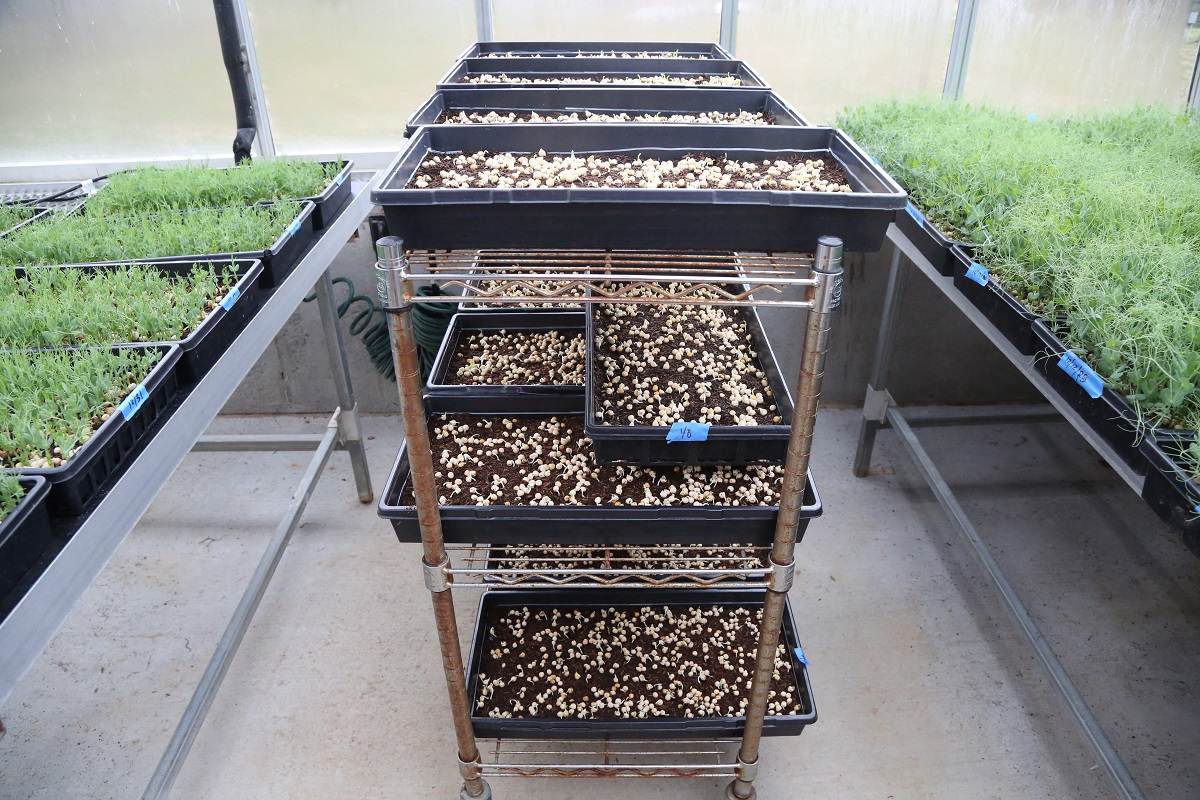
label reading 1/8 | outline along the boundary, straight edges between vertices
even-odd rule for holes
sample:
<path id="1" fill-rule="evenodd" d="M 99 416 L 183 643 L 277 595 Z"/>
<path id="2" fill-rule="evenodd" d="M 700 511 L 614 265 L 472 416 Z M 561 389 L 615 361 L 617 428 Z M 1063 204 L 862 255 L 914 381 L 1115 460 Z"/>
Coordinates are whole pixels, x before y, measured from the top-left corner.
<path id="1" fill-rule="evenodd" d="M 1096 399 L 1101 396 L 1104 386 L 1104 380 L 1078 356 L 1071 351 L 1067 351 L 1061 356 L 1058 366 L 1080 385 L 1091 398 Z"/>
<path id="2" fill-rule="evenodd" d="M 228 312 L 240 297 L 240 289 L 237 287 L 233 287 L 220 302 L 219 305 Z"/>
<path id="3" fill-rule="evenodd" d="M 287 228 L 286 231 L 289 237 L 295 235 L 299 232 L 301 225 L 301 219 L 297 219 L 290 223 Z"/>
<path id="4" fill-rule="evenodd" d="M 144 384 L 138 384 L 136 388 L 121 402 L 118 408 L 121 413 L 126 420 L 130 419 L 136 414 L 149 398 L 149 393 Z"/>
<path id="5" fill-rule="evenodd" d="M 966 273 L 966 277 L 971 280 L 982 286 L 987 286 L 989 281 L 989 274 L 986 268 L 978 263 L 972 262 Z"/>
<path id="6" fill-rule="evenodd" d="M 800 646 L 794 647 L 794 652 L 799 662 L 805 665 L 810 664 L 803 650 Z"/>
<path id="7" fill-rule="evenodd" d="M 670 442 L 687 441 L 707 441 L 710 425 L 706 423 L 701 423 L 681 421 L 675 421 L 666 435 L 666 441 Z"/>

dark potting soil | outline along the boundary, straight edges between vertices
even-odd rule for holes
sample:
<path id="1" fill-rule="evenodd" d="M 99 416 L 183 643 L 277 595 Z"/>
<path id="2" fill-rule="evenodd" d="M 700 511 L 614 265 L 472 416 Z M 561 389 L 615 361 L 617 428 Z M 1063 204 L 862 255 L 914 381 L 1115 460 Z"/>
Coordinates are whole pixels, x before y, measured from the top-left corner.
<path id="1" fill-rule="evenodd" d="M 733 425 L 739 415 L 753 415 L 755 425 L 783 425 L 770 388 L 758 373 L 763 371 L 761 361 L 753 349 L 743 311 L 735 308 L 662 305 L 633 305 L 597 304 L 593 309 L 597 339 L 595 346 L 595 384 L 591 389 L 599 414 L 592 422 L 616 426 L 670 424 L 675 420 L 708 421 L 718 425 Z M 702 397 L 697 388 L 697 366 L 702 358 L 717 359 L 709 395 Z M 763 403 L 752 408 L 732 404 L 730 388 L 735 386 L 763 395 Z M 647 382 L 661 394 L 661 401 L 638 400 L 635 389 L 638 382 Z M 671 412 L 672 419 L 655 421 L 659 402 L 682 404 L 682 411 Z M 677 348 L 690 348 L 695 354 L 677 358 L 668 355 Z M 706 408 L 720 411 L 716 418 L 703 413 Z M 739 361 L 752 368 L 739 370 L 736 366 Z M 621 350 L 633 346 L 633 354 Z"/>
<path id="2" fill-rule="evenodd" d="M 585 719 L 614 719 L 664 717 L 737 717 L 745 714 L 758 639 L 761 609 L 712 605 L 668 605 L 637 608 L 495 608 L 487 619 L 475 714 L 494 717 Z M 778 647 L 767 714 L 806 714 L 783 644 Z"/>
<path id="3" fill-rule="evenodd" d="M 537 505 L 640 506 L 657 505 L 776 506 L 783 477 L 783 466 L 689 466 L 643 467 L 596 464 L 590 439 L 584 435 L 581 416 L 530 417 L 486 417 L 457 414 L 434 416 L 428 424 L 435 469 L 436 487 L 441 505 Z M 403 505 L 415 505 L 411 481 L 406 483 L 399 501 Z"/>
<path id="4" fill-rule="evenodd" d="M 435 156 L 451 160 L 458 155 L 475 155 L 480 163 L 491 157 L 503 154 L 498 151 L 478 151 L 472 154 L 461 151 L 429 151 L 404 188 L 417 188 L 416 181 L 423 177 L 436 188 L 441 179 L 441 172 L 451 167 L 450 163 L 432 161 Z M 615 154 L 602 154 L 602 159 L 615 161 L 614 165 L 601 170 L 598 176 L 589 175 L 571 185 L 577 188 L 637 188 L 636 184 L 632 186 L 625 184 L 621 174 L 626 166 L 632 166 L 637 158 Z M 831 154 L 818 157 L 824 164 L 819 170 L 821 179 L 832 184 L 846 184 L 845 170 Z M 686 153 L 682 158 L 712 159 L 714 167 L 723 171 L 726 164 L 731 161 L 736 164 L 747 163 L 737 159 L 729 159 L 723 154 L 710 153 Z M 811 155 L 798 154 L 786 156 L 777 155 L 771 162 L 785 161 L 794 168 L 808 161 L 819 160 Z M 612 186 L 605 183 L 607 177 L 617 178 Z M 591 154 L 581 152 L 573 155 L 580 158 L 586 158 Z M 534 156 L 534 152 L 514 155 Z M 755 189 L 741 189 L 746 191 Z"/>
<path id="5" fill-rule="evenodd" d="M 594 123 L 647 122 L 739 124 L 777 124 L 777 119 L 771 112 L 752 112 L 758 116 L 756 121 L 741 121 L 738 114 L 729 112 L 647 112 L 637 113 L 589 110 L 576 112 L 550 111 L 539 112 L 514 110 L 506 111 L 478 109 L 448 109 L 439 116 L 435 124 L 498 124 L 531 122 L 536 112 L 538 122 L 555 123 L 588 122 Z M 463 120 L 464 113 L 468 118 Z M 617 116 L 623 114 L 626 118 Z"/>
<path id="6" fill-rule="evenodd" d="M 460 333 L 443 382 L 452 385 L 583 385 L 585 376 L 584 332 L 580 331 L 491 331 L 467 330 Z"/>

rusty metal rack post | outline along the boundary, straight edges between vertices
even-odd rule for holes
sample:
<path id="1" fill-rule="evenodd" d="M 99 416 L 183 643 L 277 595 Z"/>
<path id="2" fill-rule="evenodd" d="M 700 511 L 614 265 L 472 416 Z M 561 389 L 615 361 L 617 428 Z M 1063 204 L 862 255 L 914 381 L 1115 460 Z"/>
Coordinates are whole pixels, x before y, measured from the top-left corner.
<path id="1" fill-rule="evenodd" d="M 399 237 L 384 237 L 377 242 L 377 279 L 382 308 L 389 313 L 394 357 L 424 554 L 422 566 L 426 587 L 431 591 L 464 782 L 460 798 L 491 798 L 485 776 L 558 777 L 732 777 L 725 797 L 747 800 L 756 796 L 754 785 L 770 681 L 782 623 L 786 594 L 794 579 L 794 551 L 832 315 L 840 301 L 842 241 L 822 236 L 815 254 L 700 254 L 647 251 L 405 251 Z M 720 556 L 675 555 L 666 547 L 665 563 L 642 567 L 605 557 L 602 567 L 579 567 L 574 561 L 578 548 L 541 546 L 536 565 L 523 566 L 519 558 L 493 558 L 483 546 L 446 547 L 443 537 L 411 319 L 414 304 L 445 301 L 445 297 L 418 295 L 414 283 L 432 279 L 479 305 L 517 305 L 528 302 L 625 303 L 738 306 L 778 306 L 808 309 L 802 358 L 773 545 Z M 670 588 L 718 585 L 767 589 L 745 729 L 741 741 L 644 742 L 496 741 L 484 762 L 472 728 L 463 662 L 451 593 L 453 586 L 543 588 L 578 586 L 601 588 Z M 803 300 L 783 294 L 786 287 L 802 288 Z M 451 565 L 450 550 L 463 556 L 465 567 Z"/>

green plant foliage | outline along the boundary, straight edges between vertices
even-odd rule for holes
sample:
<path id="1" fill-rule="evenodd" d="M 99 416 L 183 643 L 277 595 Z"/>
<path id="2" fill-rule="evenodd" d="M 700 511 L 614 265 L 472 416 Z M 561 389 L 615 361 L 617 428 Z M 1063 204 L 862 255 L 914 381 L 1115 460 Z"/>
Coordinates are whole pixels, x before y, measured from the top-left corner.
<path id="1" fill-rule="evenodd" d="M 842 112 L 839 123 L 899 181 L 930 220 L 948 234 L 976 245 L 975 256 L 1003 286 L 1036 312 L 1063 317 L 1063 338 L 1136 407 L 1144 425 L 1194 428 L 1200 416 L 1200 127 L 1187 115 L 1151 108 L 1035 120 L 1014 112 L 924 99 L 881 101 Z M 1192 448 L 1188 462 L 1194 473 L 1200 472 L 1200 448 Z"/>
<path id="2" fill-rule="evenodd" d="M 26 206 L 8 206 L 0 205 L 0 235 L 18 224 L 34 216 L 35 212 L 33 209 Z"/>
<path id="3" fill-rule="evenodd" d="M 49 221 L 27 226 L 0 240 L 0 266 L 35 266 L 102 261 L 263 250 L 269 248 L 301 211 L 296 201 L 284 201 L 270 206 L 241 206 L 192 209 L 184 212 L 166 211 L 123 217 L 109 217 L 80 213 L 58 216 Z"/>
<path id="4" fill-rule="evenodd" d="M 161 357 L 160 352 L 129 349 L 86 348 L 78 350 L 0 351 L 0 385 L 7 388 L 0 395 L 0 468 L 56 467 L 66 462 L 116 410 L 122 399 L 146 377 Z"/>
<path id="5" fill-rule="evenodd" d="M 218 302 L 238 280 L 234 266 L 219 267 L 208 263 L 194 266 L 189 274 L 174 279 L 153 265 L 131 265 L 88 271 L 76 268 L 30 268 L 22 278 L 12 270 L 0 271 L 0 348 L 31 348 L 182 340 L 212 312 Z"/>
<path id="6" fill-rule="evenodd" d="M 0 522 L 4 521 L 16 508 L 25 495 L 25 489 L 20 485 L 18 477 L 13 474 L 0 474 Z"/>
<path id="7" fill-rule="evenodd" d="M 257 161 L 226 169 L 214 169 L 202 164 L 171 168 L 147 167 L 116 175 L 88 202 L 88 214 L 122 216 L 149 211 L 179 210 L 200 207 L 232 206 L 260 202 L 303 198 L 317 195 L 334 179 L 344 162 L 322 163 L 281 158 Z"/>

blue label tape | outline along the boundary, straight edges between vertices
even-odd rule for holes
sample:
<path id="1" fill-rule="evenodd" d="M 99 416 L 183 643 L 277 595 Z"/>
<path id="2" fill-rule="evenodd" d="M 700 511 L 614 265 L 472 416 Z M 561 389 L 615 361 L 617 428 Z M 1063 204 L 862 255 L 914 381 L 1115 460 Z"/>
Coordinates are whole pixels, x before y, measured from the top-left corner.
<path id="1" fill-rule="evenodd" d="M 298 218 L 291 223 L 287 226 L 286 233 L 290 236 L 294 236 L 300 230 L 301 222 Z"/>
<path id="2" fill-rule="evenodd" d="M 131 419 L 140 409 L 149 398 L 149 392 L 143 384 L 138 384 L 136 388 L 121 402 L 118 408 L 126 420 Z"/>
<path id="3" fill-rule="evenodd" d="M 805 665 L 810 664 L 803 650 L 800 646 L 794 647 L 794 652 L 799 662 Z"/>
<path id="4" fill-rule="evenodd" d="M 681 421 L 675 421 L 666 435 L 666 441 L 670 442 L 687 441 L 707 441 L 710 425 L 706 423 L 700 423 Z"/>
<path id="5" fill-rule="evenodd" d="M 971 280 L 982 286 L 987 286 L 989 282 L 989 273 L 985 267 L 973 261 L 966 272 L 966 277 Z"/>
<path id="6" fill-rule="evenodd" d="M 1071 351 L 1067 351 L 1061 356 L 1058 366 L 1080 385 L 1091 398 L 1095 399 L 1100 397 L 1104 388 L 1104 380 L 1078 356 Z"/>
<path id="7" fill-rule="evenodd" d="M 922 212 L 914 205 L 910 203 L 905 207 L 910 216 L 919 223 L 924 223 L 924 217 Z"/>
<path id="8" fill-rule="evenodd" d="M 1194 511 L 1198 514 L 1200 514 L 1200 505 L 1199 503 L 1196 507 L 1195 505 Z"/>
<path id="9" fill-rule="evenodd" d="M 338 173 L 338 174 L 334 180 L 335 184 L 339 186 L 344 182 L 346 175 L 347 174 L 343 171 Z"/>
<path id="10" fill-rule="evenodd" d="M 227 311 L 231 309 L 232 307 L 240 297 L 240 289 L 237 287 L 233 287 L 220 302 L 219 305 Z"/>
<path id="11" fill-rule="evenodd" d="M 1027 115 L 1028 121 L 1032 122 L 1036 122 L 1038 118 L 1038 113 L 1031 113 Z"/>

